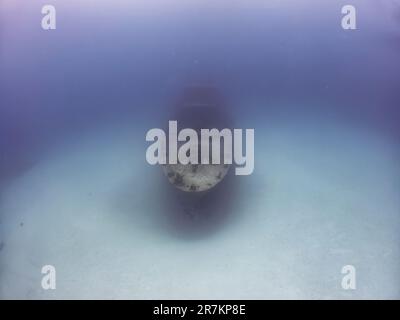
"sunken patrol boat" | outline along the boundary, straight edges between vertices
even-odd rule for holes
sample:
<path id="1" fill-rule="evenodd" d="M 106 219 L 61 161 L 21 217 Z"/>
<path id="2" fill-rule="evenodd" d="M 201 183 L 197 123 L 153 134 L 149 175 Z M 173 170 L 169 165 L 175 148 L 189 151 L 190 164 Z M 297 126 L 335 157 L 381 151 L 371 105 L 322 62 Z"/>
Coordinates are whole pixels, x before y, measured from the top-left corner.
<path id="1" fill-rule="evenodd" d="M 175 165 L 167 163 L 161 166 L 170 187 L 165 189 L 167 194 L 165 205 L 170 209 L 165 211 L 170 218 L 170 223 L 179 234 L 191 237 L 204 235 L 217 229 L 225 221 L 227 216 L 233 212 L 238 200 L 238 181 L 231 164 L 224 164 L 224 150 L 223 145 L 221 141 L 220 156 L 220 162 L 214 165 L 211 160 L 206 165 L 200 158 L 198 164 L 183 164 L 178 161 Z M 190 86 L 185 88 L 173 107 L 168 120 L 175 119 L 179 130 L 187 128 L 195 129 L 199 137 L 201 129 L 233 129 L 234 123 L 226 100 L 216 88 L 211 86 Z M 200 155 L 202 141 L 200 139 L 197 147 Z M 211 144 L 208 154 L 212 155 Z M 178 149 L 180 144 L 185 142 L 178 142 Z"/>
<path id="2" fill-rule="evenodd" d="M 231 165 L 225 163 L 224 158 L 228 151 L 224 149 L 223 137 L 218 136 L 205 139 L 196 139 L 193 146 L 196 150 L 197 163 L 182 163 L 177 158 L 175 164 L 168 163 L 163 166 L 163 170 L 170 183 L 180 190 L 186 192 L 194 192 L 196 193 L 208 191 L 213 188 L 223 180 L 227 174 Z M 172 118 L 178 120 L 173 122 L 175 126 L 179 125 L 180 128 L 175 127 L 172 131 L 170 121 L 169 136 L 174 131 L 176 141 L 176 133 L 181 128 L 190 128 L 197 132 L 198 137 L 202 137 L 201 130 L 207 129 L 210 130 L 217 129 L 217 134 L 223 129 L 229 129 L 232 125 L 228 115 L 228 111 L 221 95 L 214 87 L 200 86 L 192 86 L 185 89 L 182 96 L 179 100 Z M 213 159 L 213 143 L 218 143 L 218 159 Z M 177 142 L 178 148 L 187 141 L 183 142 Z M 206 144 L 206 150 L 201 146 Z M 168 146 L 167 150 L 172 149 Z"/>

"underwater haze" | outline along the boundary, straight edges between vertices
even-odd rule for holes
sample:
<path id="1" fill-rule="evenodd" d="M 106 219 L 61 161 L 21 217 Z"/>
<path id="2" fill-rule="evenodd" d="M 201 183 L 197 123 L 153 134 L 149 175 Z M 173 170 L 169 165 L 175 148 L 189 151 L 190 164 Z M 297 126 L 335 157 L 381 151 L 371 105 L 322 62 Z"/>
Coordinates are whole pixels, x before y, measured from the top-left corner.
<path id="1" fill-rule="evenodd" d="M 0 5 L 0 299 L 400 299 L 400 110 L 400 0 L 256 0 L 185 0 L 67 0 L 1 0 Z M 249 176 L 230 175 L 209 193 L 195 214 L 186 214 L 187 195 L 179 193 L 168 181 L 161 168 L 146 163 L 146 131 L 166 127 L 182 92 L 189 86 L 213 86 L 225 98 L 227 117 L 233 119 L 234 128 L 255 129 L 255 171 Z M 56 30 L 44 30 L 41 25 L 43 5 L 53 5 L 56 9 Z M 45 290 L 42 286 L 42 266 L 53 265 L 56 271 L 56 290 Z M 342 28 L 342 7 L 350 4 L 356 8 L 356 30 Z M 349 265 L 356 269 L 356 289 L 344 289 L 342 268 Z"/>

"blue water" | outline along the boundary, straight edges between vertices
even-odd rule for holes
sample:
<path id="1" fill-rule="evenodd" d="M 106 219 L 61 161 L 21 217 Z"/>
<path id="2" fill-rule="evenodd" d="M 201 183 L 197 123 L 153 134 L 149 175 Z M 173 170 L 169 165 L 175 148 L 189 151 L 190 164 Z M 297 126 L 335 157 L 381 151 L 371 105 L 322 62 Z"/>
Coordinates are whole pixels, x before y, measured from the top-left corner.
<path id="1" fill-rule="evenodd" d="M 220 1 L 102 1 L 46 1 L 57 8 L 57 30 L 43 31 L 40 26 L 42 0 L 21 4 L 11 0 L 2 0 L 0 7 L 0 298 L 313 298 L 400 298 L 400 235 L 399 167 L 400 39 L 400 1 L 352 0 L 357 10 L 357 30 L 342 30 L 341 25 L 341 8 L 347 1 Z M 152 128 L 165 126 L 182 89 L 192 84 L 213 85 L 224 95 L 236 128 L 255 128 L 255 172 L 249 177 L 234 177 L 236 189 L 223 191 L 225 205 L 212 207 L 198 224 L 177 216 L 176 205 L 161 171 L 145 162 L 145 133 Z M 57 268 L 57 289 L 46 291 L 41 288 L 41 266 L 51 264 Z M 347 264 L 355 265 L 358 277 L 356 290 L 342 290 L 340 269 Z"/>

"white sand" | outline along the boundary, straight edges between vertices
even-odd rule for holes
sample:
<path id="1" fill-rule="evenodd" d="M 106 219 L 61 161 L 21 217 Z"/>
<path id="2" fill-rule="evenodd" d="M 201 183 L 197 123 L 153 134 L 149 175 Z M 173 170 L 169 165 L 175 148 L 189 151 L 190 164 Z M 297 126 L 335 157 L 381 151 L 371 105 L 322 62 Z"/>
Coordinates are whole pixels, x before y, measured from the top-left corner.
<path id="1" fill-rule="evenodd" d="M 211 298 L 400 298 L 400 243 L 399 156 L 392 145 L 382 138 L 366 132 L 358 132 L 343 128 L 333 130 L 322 124 L 326 133 L 317 138 L 315 130 L 295 132 L 288 126 L 276 124 L 263 132 L 256 130 L 256 160 L 254 174 L 250 177 L 238 177 L 245 193 L 240 207 L 235 208 L 234 216 L 212 234 L 195 239 L 184 239 L 166 227 L 159 187 L 164 185 L 161 171 L 145 163 L 145 145 L 138 142 L 145 133 L 125 129 L 101 128 L 82 139 L 63 143 L 51 151 L 28 172 L 15 179 L 3 193 L 0 205 L 3 248 L 0 252 L 0 298 L 9 298 Z M 357 290 L 347 292 L 341 288 L 341 267 L 352 263 L 357 269 Z M 41 267 L 47 264 L 55 265 L 57 272 L 57 289 L 45 291 L 41 287 Z"/>

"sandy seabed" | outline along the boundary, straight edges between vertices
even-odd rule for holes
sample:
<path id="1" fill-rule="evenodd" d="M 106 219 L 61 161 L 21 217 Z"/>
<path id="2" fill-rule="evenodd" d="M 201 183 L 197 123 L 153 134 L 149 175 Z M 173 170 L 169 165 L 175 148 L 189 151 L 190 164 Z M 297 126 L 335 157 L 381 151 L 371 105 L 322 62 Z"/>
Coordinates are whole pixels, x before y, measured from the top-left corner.
<path id="1" fill-rule="evenodd" d="M 37 299 L 57 298 L 188 299 L 306 298 L 317 299 L 340 298 L 400 298 L 400 240 L 399 155 L 395 146 L 379 135 L 349 128 L 322 124 L 325 134 L 317 139 L 313 128 L 297 132 L 288 125 L 278 124 L 256 132 L 256 152 L 255 171 L 251 177 L 238 177 L 243 191 L 240 204 L 217 230 L 196 238 L 185 237 L 169 227 L 163 204 L 162 189 L 171 187 L 161 171 L 145 163 L 145 144 L 139 138 L 145 133 L 122 127 L 99 128 L 81 138 L 64 141 L 41 157 L 32 168 L 14 179 L 3 191 L 1 205 L 0 298 Z M 349 263 L 357 269 L 357 289 L 349 292 L 341 288 L 341 268 Z M 41 267 L 48 264 L 54 265 L 57 273 L 57 290 L 42 290 L 41 285 Z"/>

